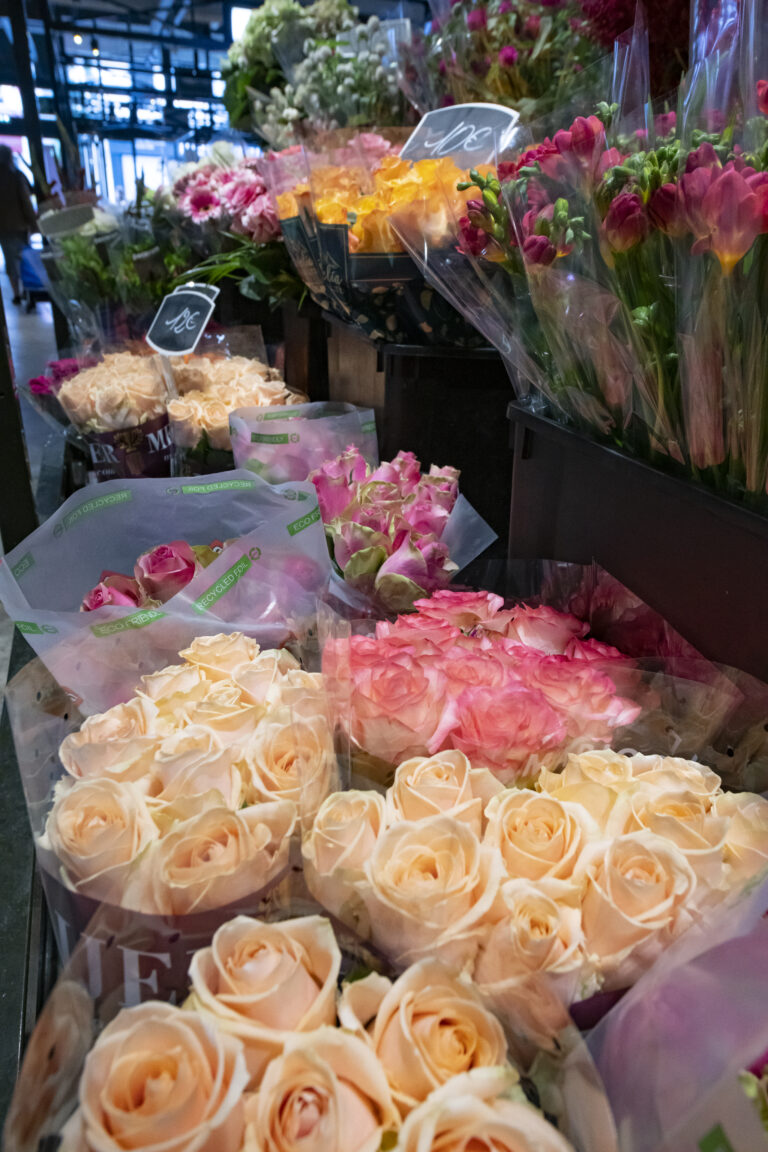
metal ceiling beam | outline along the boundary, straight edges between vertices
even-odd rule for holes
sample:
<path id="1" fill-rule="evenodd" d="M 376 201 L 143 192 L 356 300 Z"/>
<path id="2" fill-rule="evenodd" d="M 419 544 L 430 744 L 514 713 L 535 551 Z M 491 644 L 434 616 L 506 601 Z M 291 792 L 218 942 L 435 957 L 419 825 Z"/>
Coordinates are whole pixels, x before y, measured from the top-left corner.
<path id="1" fill-rule="evenodd" d="M 155 43 L 171 47 L 196 48 L 213 51 L 226 51 L 229 46 L 225 37 L 217 38 L 184 33 L 184 29 L 177 29 L 174 34 L 157 34 L 147 31 L 136 30 L 135 26 L 131 28 L 130 39 L 137 42 Z M 126 28 L 110 29 L 102 25 L 96 28 L 93 27 L 93 21 L 85 21 L 82 26 L 78 23 L 63 23 L 57 20 L 51 25 L 52 31 L 72 34 L 76 32 L 108 38 L 127 39 Z"/>

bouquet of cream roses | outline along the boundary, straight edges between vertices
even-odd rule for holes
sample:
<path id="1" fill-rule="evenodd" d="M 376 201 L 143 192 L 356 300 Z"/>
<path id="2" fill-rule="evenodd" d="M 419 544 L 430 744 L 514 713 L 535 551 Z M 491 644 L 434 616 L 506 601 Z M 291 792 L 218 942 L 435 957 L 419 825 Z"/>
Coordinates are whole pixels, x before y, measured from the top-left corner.
<path id="1" fill-rule="evenodd" d="M 66 1025 L 79 1015 L 81 1036 L 88 1036 L 88 997 L 81 985 L 61 981 L 33 1037 L 13 1106 L 5 1134 L 57 1132 L 77 1096 L 77 1109 L 63 1126 L 61 1152 L 95 1152 L 110 1143 L 139 1150 L 167 1148 L 182 1152 L 207 1147 L 222 1152 L 300 1152 L 309 1148 L 349 1152 L 377 1152 L 382 1146 L 404 1152 L 458 1152 L 470 1145 L 502 1152 L 572 1152 L 572 1145 L 527 1099 L 509 1051 L 504 1029 L 470 982 L 439 962 L 428 960 L 411 967 L 394 981 L 374 972 L 363 978 L 341 978 L 348 961 L 328 920 L 314 914 L 273 924 L 241 916 L 221 926 L 208 946 L 194 953 L 189 969 L 190 994 L 182 1008 L 154 1001 L 120 1011 L 102 1032 L 86 1057 L 81 1040 L 76 1060 L 58 1070 L 59 1093 L 49 1116 L 30 1116 L 29 1100 L 38 1100 L 48 1052 L 73 1037 Z M 611 1148 L 609 1119 L 599 1147 Z M 601 1121 L 593 1115 L 588 1124 L 597 1133 Z"/>
<path id="2" fill-rule="evenodd" d="M 495 1007 L 527 1019 L 530 1033 L 547 1046 L 561 1026 L 563 1007 L 602 991 L 619 991 L 632 984 L 690 925 L 705 923 L 768 866 L 768 800 L 753 794 L 722 792 L 720 777 L 705 765 L 669 757 L 621 754 L 606 750 L 571 755 L 562 774 L 543 769 L 534 788 L 504 788 L 489 770 L 471 763 L 459 750 L 402 762 L 386 795 L 367 790 L 332 794 L 320 808 L 303 846 L 307 882 L 316 899 L 400 965 L 431 957 L 466 968 Z"/>
<path id="3" fill-rule="evenodd" d="M 206 911 L 254 897 L 275 883 L 288 870 L 290 838 L 299 821 L 310 822 L 333 783 L 335 762 L 331 732 L 325 714 L 321 676 L 306 673 L 288 651 L 261 651 L 253 639 L 237 634 L 199 637 L 180 655 L 183 662 L 143 677 L 133 698 L 87 720 L 61 744 L 60 757 L 65 774 L 57 781 L 38 850 L 44 869 L 74 893 L 147 914 L 180 915 Z"/>

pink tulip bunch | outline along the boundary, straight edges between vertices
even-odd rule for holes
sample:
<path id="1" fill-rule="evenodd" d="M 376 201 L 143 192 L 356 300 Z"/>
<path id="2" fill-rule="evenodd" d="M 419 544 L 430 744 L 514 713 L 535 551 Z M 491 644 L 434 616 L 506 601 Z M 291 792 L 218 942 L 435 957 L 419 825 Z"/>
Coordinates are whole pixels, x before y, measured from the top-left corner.
<path id="1" fill-rule="evenodd" d="M 140 555 L 136 562 L 132 576 L 107 570 L 103 571 L 97 585 L 86 594 L 81 605 L 81 611 L 91 611 L 110 605 L 139 608 L 163 604 L 187 585 L 199 569 L 214 559 L 216 554 L 211 548 L 202 547 L 194 548 L 181 539 L 165 544 L 161 544 Z"/>
<path id="2" fill-rule="evenodd" d="M 311 473 L 334 564 L 347 583 L 373 597 L 388 610 L 405 611 L 417 598 L 447 585 L 457 568 L 441 538 L 458 496 L 459 473 L 455 468 L 431 466 L 428 473 L 422 473 L 420 463 L 411 452 L 401 452 L 392 460 L 372 470 L 355 446 Z"/>
<path id="3" fill-rule="evenodd" d="M 560 765 L 569 751 L 609 744 L 616 729 L 633 722 L 640 707 L 619 695 L 614 680 L 605 670 L 615 667 L 626 684 L 628 660 L 616 649 L 584 638 L 589 627 L 576 617 L 545 606 L 505 608 L 503 598 L 490 593 L 441 591 L 415 603 L 416 613 L 377 623 L 374 637 L 352 636 L 348 651 L 339 644 L 326 648 L 323 671 L 350 693 L 350 735 L 361 748 L 392 763 L 456 748 L 467 755 L 474 767 L 490 768 L 505 784 L 536 777 L 541 767 Z"/>

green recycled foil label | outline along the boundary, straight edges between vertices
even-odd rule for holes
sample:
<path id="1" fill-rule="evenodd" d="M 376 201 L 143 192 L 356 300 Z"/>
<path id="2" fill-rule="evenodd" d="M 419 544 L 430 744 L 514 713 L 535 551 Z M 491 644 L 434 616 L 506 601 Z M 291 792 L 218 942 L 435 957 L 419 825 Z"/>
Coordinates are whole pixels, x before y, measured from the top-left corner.
<path id="1" fill-rule="evenodd" d="M 724 1131 L 722 1125 L 718 1124 L 699 1140 L 698 1145 L 700 1152 L 735 1152 L 733 1146 Z"/>
<path id="2" fill-rule="evenodd" d="M 27 552 L 11 569 L 12 575 L 17 579 L 34 566 L 35 562 L 31 552 Z"/>
<path id="3" fill-rule="evenodd" d="M 151 609 L 139 611 L 126 617 L 103 624 L 90 626 L 92 633 L 97 637 L 103 637 L 129 630 L 141 628 L 152 623 L 157 620 L 166 616 L 166 613 Z"/>
<path id="4" fill-rule="evenodd" d="M 287 419 L 295 419 L 300 417 L 301 413 L 288 409 L 279 409 L 278 411 L 272 412 L 266 412 L 258 416 L 257 419 L 264 421 Z"/>
<path id="5" fill-rule="evenodd" d="M 113 506 L 132 501 L 133 495 L 132 490 L 120 490 L 120 491 L 99 496 L 85 502 L 65 516 L 59 527 L 63 529 L 68 529 L 85 517 Z"/>
<path id="6" fill-rule="evenodd" d="M 289 524 L 287 528 L 289 535 L 294 536 L 306 528 L 320 520 L 320 511 L 317 505 L 312 510 L 302 517 Z"/>
<path id="7" fill-rule="evenodd" d="M 287 444 L 292 441 L 298 440 L 297 434 L 279 433 L 272 434 L 266 433 L 251 432 L 251 443 L 276 444 Z"/>
<path id="8" fill-rule="evenodd" d="M 362 423 L 361 428 L 362 432 L 367 433 L 375 432 L 376 427 L 375 420 Z"/>
<path id="9" fill-rule="evenodd" d="M 216 582 L 212 585 L 194 602 L 193 607 L 200 612 L 205 612 L 234 586 L 237 582 L 251 567 L 251 560 L 244 554 L 237 562 L 218 578 Z"/>
<path id="10" fill-rule="evenodd" d="M 253 481 L 236 479 L 237 480 L 224 481 L 201 484 L 186 484 L 181 486 L 181 491 L 183 495 L 196 494 L 207 494 L 220 491 L 233 490 L 246 490 L 251 489 L 255 486 Z"/>
<path id="11" fill-rule="evenodd" d="M 58 634 L 58 629 L 51 625 L 39 625 L 31 622 L 19 621 L 14 621 L 15 625 L 22 634 L 38 635 L 49 634 Z"/>

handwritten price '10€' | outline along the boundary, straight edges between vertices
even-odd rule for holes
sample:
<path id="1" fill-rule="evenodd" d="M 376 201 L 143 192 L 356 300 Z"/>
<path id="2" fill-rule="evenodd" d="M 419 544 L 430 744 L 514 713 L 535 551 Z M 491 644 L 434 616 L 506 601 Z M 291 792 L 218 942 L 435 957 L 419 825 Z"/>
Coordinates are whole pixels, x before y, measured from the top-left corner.
<path id="1" fill-rule="evenodd" d="M 192 311 L 186 307 L 180 314 L 165 321 L 165 327 L 175 334 L 180 334 L 186 331 L 194 331 L 199 323 L 199 319 L 201 314 L 200 310 Z"/>

